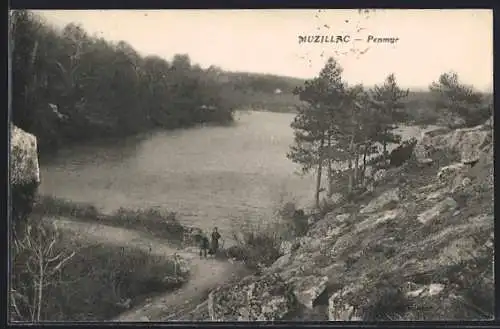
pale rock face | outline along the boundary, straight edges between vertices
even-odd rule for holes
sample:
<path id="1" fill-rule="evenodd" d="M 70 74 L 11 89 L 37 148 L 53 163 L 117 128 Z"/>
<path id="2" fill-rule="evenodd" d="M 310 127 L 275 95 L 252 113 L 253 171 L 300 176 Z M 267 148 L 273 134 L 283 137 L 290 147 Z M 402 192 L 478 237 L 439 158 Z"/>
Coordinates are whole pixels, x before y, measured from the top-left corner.
<path id="1" fill-rule="evenodd" d="M 270 272 L 275 271 L 280 269 L 287 265 L 290 262 L 291 258 L 291 253 L 287 253 L 289 254 L 285 254 L 279 258 L 273 263 L 269 269 Z"/>
<path id="2" fill-rule="evenodd" d="M 472 128 L 464 129 L 458 129 L 452 133 L 451 132 L 451 137 L 449 142 L 449 146 L 451 149 L 455 149 L 459 151 L 461 156 L 461 161 L 465 163 L 479 160 L 480 150 L 485 143 L 488 143 L 489 139 L 491 139 L 491 131 L 485 131 L 482 126 Z"/>
<path id="3" fill-rule="evenodd" d="M 435 296 L 439 294 L 443 291 L 445 287 L 443 284 L 432 283 L 428 285 L 408 292 L 405 294 L 409 297 L 422 297 Z"/>
<path id="4" fill-rule="evenodd" d="M 466 172 L 467 168 L 466 164 L 460 163 L 454 163 L 456 164 L 449 165 L 441 168 L 438 173 L 437 175 L 438 179 L 442 182 L 448 182 L 452 180 L 458 175 L 462 175 Z"/>
<path id="5" fill-rule="evenodd" d="M 295 300 L 292 294 L 288 292 L 290 287 L 276 274 L 270 274 L 260 277 L 248 276 L 235 285 L 228 285 L 222 286 L 214 290 L 209 294 L 208 303 L 208 309 L 211 321 L 263 321 L 278 320 L 282 318 L 290 311 Z"/>
<path id="6" fill-rule="evenodd" d="M 344 298 L 350 291 L 355 289 L 355 287 L 347 287 L 336 292 L 329 298 L 328 315 L 329 321 L 360 321 L 362 320 L 357 309 L 353 305 L 349 305 Z"/>
<path id="7" fill-rule="evenodd" d="M 481 150 L 486 144 L 491 143 L 492 137 L 491 129 L 485 129 L 485 125 L 482 125 L 471 128 L 458 129 L 448 133 L 445 129 L 442 130 L 438 129 L 431 132 L 424 132 L 421 137 L 415 148 L 414 153 L 418 161 L 421 162 L 429 158 L 429 152 L 432 150 L 442 150 L 446 149 L 458 152 L 461 158 L 461 162 L 466 163 L 477 161 L 481 152 Z"/>
<path id="8" fill-rule="evenodd" d="M 284 255 L 291 253 L 292 248 L 293 244 L 292 242 L 288 241 L 282 241 L 280 245 L 280 252 Z"/>
<path id="9" fill-rule="evenodd" d="M 311 275 L 294 280 L 293 284 L 294 288 L 294 294 L 298 301 L 307 308 L 312 310 L 314 302 L 324 291 L 328 282 L 328 276 L 321 276 L 319 277 Z"/>
<path id="10" fill-rule="evenodd" d="M 381 210 L 384 207 L 394 202 L 399 202 L 400 200 L 399 194 L 400 192 L 399 188 L 395 188 L 387 191 L 378 197 L 374 199 L 366 206 L 360 210 L 361 215 L 362 214 L 374 212 Z"/>
<path id="11" fill-rule="evenodd" d="M 472 184 L 472 180 L 468 177 L 464 177 L 458 176 L 460 177 L 456 177 L 452 184 L 451 189 L 451 193 L 454 193 L 458 191 L 462 188 L 466 188 L 466 187 L 471 185 Z"/>
<path id="12" fill-rule="evenodd" d="M 432 163 L 432 159 L 429 158 L 429 152 L 436 143 L 437 145 L 437 141 L 441 141 L 440 137 L 450 131 L 450 129 L 443 127 L 436 128 L 422 132 L 418 142 L 414 149 L 414 154 L 418 162 L 425 164 Z"/>
<path id="13" fill-rule="evenodd" d="M 457 203 L 453 198 L 447 197 L 442 201 L 438 203 L 433 207 L 429 209 L 418 215 L 417 220 L 423 224 L 426 224 L 430 222 L 439 216 L 439 215 L 448 210 L 452 210 L 456 209 L 458 205 Z"/>
<path id="14" fill-rule="evenodd" d="M 356 225 L 356 231 L 360 231 L 367 230 L 371 229 L 383 223 L 394 220 L 403 214 L 403 210 L 398 208 L 379 213 L 377 213 L 369 217 L 365 220 L 361 222 Z"/>
<path id="15" fill-rule="evenodd" d="M 34 183 L 38 185 L 40 182 L 40 174 L 37 149 L 37 142 L 36 137 L 11 124 L 10 155 L 10 183 L 13 185 L 21 185 Z"/>

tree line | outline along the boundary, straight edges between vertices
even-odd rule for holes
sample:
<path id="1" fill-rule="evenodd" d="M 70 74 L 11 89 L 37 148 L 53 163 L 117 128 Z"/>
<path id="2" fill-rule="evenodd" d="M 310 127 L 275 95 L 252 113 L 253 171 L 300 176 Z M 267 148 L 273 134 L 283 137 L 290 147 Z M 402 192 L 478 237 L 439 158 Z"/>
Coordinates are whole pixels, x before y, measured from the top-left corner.
<path id="1" fill-rule="evenodd" d="M 297 113 L 291 125 L 294 130 L 294 140 L 287 157 L 301 166 L 303 174 L 315 171 L 316 175 L 315 204 L 319 208 L 322 179 L 326 170 L 327 188 L 327 196 L 331 197 L 339 164 L 346 164 L 348 177 L 347 191 L 348 195 L 356 188 L 363 185 L 369 157 L 374 154 L 381 153 L 377 160 L 386 164 L 389 157 L 388 145 L 401 143 L 403 137 L 395 131 L 399 125 L 408 122 L 411 116 L 405 108 L 405 101 L 410 92 L 399 87 L 394 74 L 389 74 L 383 83 L 368 89 L 361 84 L 349 85 L 342 77 L 343 70 L 335 58 L 329 58 L 326 64 L 317 77 L 309 80 L 295 90 L 303 104 L 297 108 Z M 478 125 L 491 117 L 493 109 L 491 99 L 485 99 L 483 94 L 460 82 L 456 73 L 451 72 L 442 74 L 436 82 L 432 82 L 428 89 L 435 102 L 435 109 L 448 125 L 453 128 Z"/>
<path id="2" fill-rule="evenodd" d="M 113 137 L 133 134 L 156 127 L 178 128 L 206 122 L 227 123 L 233 121 L 233 109 L 220 95 L 221 85 L 218 81 L 219 71 L 212 68 L 206 69 L 192 64 L 188 55 L 177 54 L 170 62 L 157 56 L 142 56 L 125 41 L 113 42 L 88 34 L 81 26 L 71 23 L 61 29 L 57 29 L 43 22 L 41 17 L 30 11 L 20 10 L 11 12 L 10 18 L 11 75 L 12 120 L 17 126 L 37 136 L 40 150 L 51 150 L 70 143 L 105 137 Z"/>

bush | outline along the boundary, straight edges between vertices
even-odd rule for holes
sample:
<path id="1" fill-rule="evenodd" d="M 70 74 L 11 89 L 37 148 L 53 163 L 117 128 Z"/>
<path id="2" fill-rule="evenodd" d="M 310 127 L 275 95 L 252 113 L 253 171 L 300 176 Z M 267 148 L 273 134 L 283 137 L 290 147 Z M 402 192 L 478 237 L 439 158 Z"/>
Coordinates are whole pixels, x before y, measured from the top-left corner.
<path id="1" fill-rule="evenodd" d="M 156 237 L 168 239 L 170 242 L 181 243 L 184 237 L 184 234 L 187 229 L 177 221 L 175 212 L 164 212 L 158 209 L 141 209 L 133 210 L 122 208 L 110 215 L 105 215 L 101 213 L 92 205 L 83 203 L 79 203 L 49 196 L 41 196 L 35 203 L 33 212 L 40 215 L 66 216 L 85 221 L 93 222 L 97 222 L 108 225 L 138 230 L 152 235 Z"/>
<path id="2" fill-rule="evenodd" d="M 88 218 L 97 219 L 100 215 L 97 209 L 92 205 L 83 203 L 79 203 L 50 196 L 39 196 L 35 201 L 33 208 L 33 212 L 40 215 L 46 215 L 69 216 L 77 218 Z"/>
<path id="3" fill-rule="evenodd" d="M 135 304 L 142 302 L 147 294 L 158 293 L 179 287 L 186 279 L 187 273 L 180 272 L 176 262 L 138 249 L 100 244 L 89 244 L 75 241 L 70 237 L 63 236 L 57 229 L 40 220 L 38 225 L 33 225 L 27 235 L 30 239 L 14 246 L 13 250 L 11 280 L 11 309 L 10 318 L 15 321 L 96 321 L 109 320 Z M 43 253 L 46 268 L 40 299 L 38 262 L 40 249 Z"/>
<path id="4" fill-rule="evenodd" d="M 410 303 L 403 291 L 397 285 L 381 281 L 367 297 L 368 302 L 362 306 L 363 321 L 386 321 L 402 315 L 406 313 L 410 307 Z"/>
<path id="5" fill-rule="evenodd" d="M 402 165 L 406 162 L 411 159 L 414 149 L 417 143 L 417 139 L 411 138 L 410 140 L 404 141 L 390 153 L 389 158 L 391 167 L 398 167 Z"/>
<path id="6" fill-rule="evenodd" d="M 236 245 L 228 249 L 229 253 L 236 258 L 243 261 L 250 269 L 258 269 L 264 266 L 269 266 L 282 256 L 281 245 L 283 238 L 283 232 L 287 230 L 275 223 L 248 223 L 238 230 L 233 232 L 233 235 Z"/>

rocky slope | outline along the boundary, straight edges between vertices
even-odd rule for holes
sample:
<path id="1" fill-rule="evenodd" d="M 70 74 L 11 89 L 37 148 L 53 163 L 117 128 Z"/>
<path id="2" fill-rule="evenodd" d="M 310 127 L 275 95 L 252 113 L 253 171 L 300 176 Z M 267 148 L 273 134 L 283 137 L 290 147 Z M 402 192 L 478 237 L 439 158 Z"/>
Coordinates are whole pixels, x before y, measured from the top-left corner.
<path id="1" fill-rule="evenodd" d="M 295 241 L 287 253 L 258 275 L 247 277 L 237 284 L 224 285 L 210 293 L 207 305 L 210 320 L 222 321 L 233 320 L 327 319 L 332 320 L 427 320 L 483 319 L 492 317 L 494 283 L 492 267 L 493 255 L 493 154 L 492 122 L 473 128 L 452 130 L 440 129 L 424 133 L 415 147 L 412 158 L 401 166 L 373 173 L 373 190 L 353 203 L 338 201 L 335 210 L 311 225 L 306 235 Z"/>

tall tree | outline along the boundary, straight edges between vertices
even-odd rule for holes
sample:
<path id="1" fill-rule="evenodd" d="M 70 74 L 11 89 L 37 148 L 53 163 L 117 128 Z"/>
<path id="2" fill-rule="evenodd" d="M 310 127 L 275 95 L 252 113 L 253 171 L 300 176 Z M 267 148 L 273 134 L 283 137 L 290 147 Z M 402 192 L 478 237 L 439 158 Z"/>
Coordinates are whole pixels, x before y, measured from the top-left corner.
<path id="1" fill-rule="evenodd" d="M 464 125 L 469 126 L 477 125 L 483 122 L 491 116 L 493 109 L 492 104 L 485 101 L 482 93 L 474 90 L 472 86 L 467 85 L 460 83 L 457 73 L 452 72 L 444 73 L 440 76 L 438 81 L 433 83 L 429 86 L 429 90 L 437 97 L 436 109 L 444 116 L 449 124 L 453 124 L 457 117 L 464 121 Z"/>
<path id="2" fill-rule="evenodd" d="M 397 124 L 405 120 L 407 116 L 403 110 L 405 104 L 401 101 L 408 96 L 409 90 L 402 90 L 397 84 L 396 79 L 394 74 L 390 74 L 386 79 L 382 86 L 375 86 L 371 91 L 371 105 L 377 112 L 377 129 L 379 133 L 374 137 L 374 141 L 378 142 L 382 145 L 384 158 L 388 155 L 387 146 L 391 143 L 399 143 L 401 140 L 401 136 L 392 132 L 397 128 Z"/>
<path id="3" fill-rule="evenodd" d="M 298 113 L 291 125 L 294 130 L 295 139 L 290 151 L 287 155 L 291 160 L 301 165 L 303 173 L 308 173 L 311 169 L 316 168 L 316 179 L 315 202 L 316 206 L 319 207 L 323 166 L 326 159 L 326 146 L 331 140 L 332 134 L 331 121 L 334 117 L 333 113 L 338 107 L 339 102 L 341 102 L 344 85 L 341 78 L 342 70 L 334 58 L 329 58 L 324 68 L 320 71 L 319 76 L 311 80 L 307 80 L 303 86 L 296 89 L 295 93 L 299 95 L 300 100 L 304 102 L 304 105 L 298 108 Z"/>

